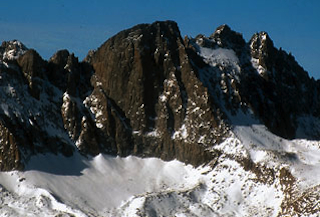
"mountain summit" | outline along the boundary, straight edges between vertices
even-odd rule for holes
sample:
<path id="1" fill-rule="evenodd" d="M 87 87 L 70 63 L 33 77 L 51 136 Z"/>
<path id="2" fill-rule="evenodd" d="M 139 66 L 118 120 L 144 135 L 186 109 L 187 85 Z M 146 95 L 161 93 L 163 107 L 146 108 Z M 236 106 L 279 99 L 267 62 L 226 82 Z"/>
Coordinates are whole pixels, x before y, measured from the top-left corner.
<path id="1" fill-rule="evenodd" d="M 255 175 L 257 185 L 274 186 L 290 199 L 281 199 L 278 215 L 290 214 L 313 213 L 319 211 L 316 206 L 307 212 L 297 208 L 296 201 L 308 198 L 309 189 L 293 191 L 297 179 L 288 168 L 279 166 L 284 162 L 293 162 L 297 156 L 285 150 L 286 145 L 280 142 L 295 139 L 316 140 L 320 138 L 320 93 L 320 83 L 312 78 L 296 61 L 293 56 L 280 49 L 276 48 L 268 34 L 264 32 L 254 34 L 249 42 L 245 41 L 240 33 L 235 32 L 228 25 L 222 25 L 210 36 L 199 35 L 194 38 L 186 37 L 182 38 L 177 24 L 171 20 L 149 24 L 141 24 L 120 32 L 109 39 L 96 50 L 90 52 L 82 62 L 67 50 L 60 50 L 46 62 L 35 50 L 26 48 L 20 41 L 3 42 L 0 48 L 0 140 L 0 171 L 23 170 L 33 156 L 49 153 L 60 154 L 69 157 L 78 152 L 85 156 L 95 156 L 101 153 L 124 157 L 131 155 L 142 157 L 156 157 L 168 161 L 175 159 L 194 166 L 209 165 L 213 168 L 217 168 L 226 162 L 233 161 L 242 169 Z M 257 161 L 252 154 L 265 149 L 269 151 L 279 164 L 274 167 Z M 258 147 L 258 133 L 269 136 L 270 141 L 279 145 L 278 149 L 274 148 Z M 256 140 L 247 143 L 245 135 L 255 136 Z M 229 152 L 229 149 L 242 150 L 238 153 Z M 265 126 L 265 128 L 252 128 L 253 125 Z M 311 201 L 308 206 L 314 205 Z"/>

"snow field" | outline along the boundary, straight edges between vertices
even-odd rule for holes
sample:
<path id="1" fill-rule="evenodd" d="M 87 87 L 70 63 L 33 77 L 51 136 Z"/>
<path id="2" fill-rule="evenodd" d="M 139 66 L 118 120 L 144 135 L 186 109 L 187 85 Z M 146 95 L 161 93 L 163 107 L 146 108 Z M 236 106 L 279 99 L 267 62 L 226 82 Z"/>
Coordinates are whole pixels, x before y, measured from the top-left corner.
<path id="1" fill-rule="evenodd" d="M 191 167 L 177 161 L 165 162 L 155 158 L 142 159 L 130 156 L 126 158 L 112 157 L 101 154 L 91 159 L 87 159 L 79 155 L 68 158 L 62 156 L 48 155 L 37 156 L 32 158 L 25 172 L 0 173 L 1 185 L 11 193 L 17 195 L 18 201 L 29 200 L 33 200 L 33 206 L 42 208 L 44 213 L 56 212 L 71 213 L 77 216 L 93 216 L 100 215 L 120 206 L 126 201 L 130 200 L 135 195 L 142 195 L 166 191 L 176 191 L 191 188 L 199 182 L 201 175 L 197 170 Z M 24 216 L 25 213 L 34 212 L 31 208 L 26 207 L 21 210 L 22 215 L 16 216 Z M 139 205 L 136 200 L 129 206 L 134 207 Z M 12 201 L 8 200 L 7 206 L 14 204 L 16 200 Z M 128 213 L 132 212 L 129 207 Z"/>
<path id="2" fill-rule="evenodd" d="M 153 158 L 143 159 L 131 156 L 124 158 L 107 156 L 101 154 L 92 158 L 86 158 L 78 154 L 68 158 L 51 154 L 34 156 L 28 164 L 25 172 L 0 172 L 0 216 L 54 216 L 59 214 L 67 216 L 142 216 L 244 216 L 277 216 L 281 211 L 281 205 L 285 196 L 282 186 L 278 178 L 272 183 L 259 181 L 257 175 L 253 172 L 245 169 L 237 159 L 244 158 L 252 159 L 254 163 L 273 169 L 277 178 L 281 168 L 288 168 L 295 177 L 299 179 L 299 188 L 308 189 L 319 184 L 319 175 L 320 150 L 319 143 L 315 141 L 299 140 L 286 140 L 272 134 L 263 125 L 253 124 L 234 127 L 228 139 L 212 148 L 222 152 L 215 167 L 206 166 L 197 168 L 175 161 L 165 162 L 159 159 Z"/>

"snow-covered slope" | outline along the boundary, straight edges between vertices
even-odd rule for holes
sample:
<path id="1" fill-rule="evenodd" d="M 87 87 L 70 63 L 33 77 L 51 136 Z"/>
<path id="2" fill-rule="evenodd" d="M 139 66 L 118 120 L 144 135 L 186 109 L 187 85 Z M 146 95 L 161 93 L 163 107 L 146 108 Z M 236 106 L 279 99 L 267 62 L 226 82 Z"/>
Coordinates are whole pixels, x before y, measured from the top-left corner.
<path id="1" fill-rule="evenodd" d="M 312 212 L 308 213 L 308 207 L 312 207 L 313 211 L 319 209 L 317 201 L 319 196 L 317 189 L 320 183 L 320 148 L 318 142 L 303 140 L 285 140 L 269 132 L 263 125 L 257 124 L 235 126 L 228 139 L 213 148 L 221 152 L 220 158 L 208 165 L 195 168 L 177 161 L 165 162 L 155 158 L 149 158 L 143 159 L 131 156 L 124 158 L 110 156 L 101 154 L 92 158 L 86 158 L 80 155 L 75 155 L 69 158 L 59 155 L 48 154 L 35 156 L 31 159 L 24 172 L 1 172 L 0 177 L 1 190 L 0 197 L 0 216 L 55 216 L 59 214 L 65 216 L 197 216 L 282 216 L 286 214 L 292 216 L 299 213 L 298 209 L 303 210 L 304 216 L 312 216 Z M 249 123 L 253 120 L 247 117 Z M 289 202 L 288 196 L 292 198 Z"/>
<path id="2" fill-rule="evenodd" d="M 126 158 L 114 157 L 101 154 L 93 158 L 89 159 L 79 155 L 68 158 L 61 156 L 48 154 L 33 157 L 27 167 L 25 172 L 9 172 L 0 174 L 0 180 L 2 188 L 1 195 L 1 214 L 12 216 L 27 216 L 25 215 L 35 216 L 54 215 L 60 213 L 69 213 L 78 216 L 112 216 L 119 212 L 120 216 L 127 212 L 135 212 L 144 202 L 137 204 L 137 198 L 142 197 L 143 199 L 152 195 L 184 191 L 191 189 L 196 188 L 201 181 L 202 177 L 201 172 L 191 166 L 187 166 L 177 161 L 165 162 L 155 158 L 151 158 L 143 159 L 131 156 Z M 131 209 L 127 207 L 129 202 L 134 207 Z"/>

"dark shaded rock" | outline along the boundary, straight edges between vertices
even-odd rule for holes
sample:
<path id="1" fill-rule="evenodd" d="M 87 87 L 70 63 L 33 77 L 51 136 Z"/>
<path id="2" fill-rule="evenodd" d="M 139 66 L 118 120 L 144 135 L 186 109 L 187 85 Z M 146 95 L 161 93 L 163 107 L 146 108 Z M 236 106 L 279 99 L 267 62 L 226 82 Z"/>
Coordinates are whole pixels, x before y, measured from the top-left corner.
<path id="1" fill-rule="evenodd" d="M 81 128 L 81 121 L 82 117 L 81 112 L 78 108 L 82 106 L 77 104 L 77 100 L 66 92 L 63 96 L 63 103 L 61 107 L 61 113 L 64 126 L 64 128 L 68 131 L 69 135 L 72 140 L 76 141 L 80 134 Z"/>
<path id="2" fill-rule="evenodd" d="M 18 64 L 21 68 L 21 70 L 26 79 L 27 79 L 30 92 L 30 93 L 34 98 L 39 99 L 41 90 L 41 83 L 40 79 L 44 79 L 44 71 L 46 64 L 46 63 L 35 50 L 31 49 L 30 49 L 17 59 Z"/>
<path id="3" fill-rule="evenodd" d="M 246 44 L 246 43 L 241 34 L 232 30 L 228 25 L 220 25 L 216 30 L 209 38 L 210 39 L 214 41 L 220 47 L 232 49 L 239 55 L 239 54 L 243 49 Z"/>
<path id="4" fill-rule="evenodd" d="M 192 62 L 201 72 L 199 76 L 203 83 L 210 91 L 212 95 L 216 95 L 216 102 L 223 98 L 225 109 L 232 114 L 236 114 L 239 108 L 245 111 L 249 109 L 253 111 L 256 117 L 260 119 L 273 133 L 286 138 L 294 138 L 299 125 L 299 117 L 316 114 L 318 110 L 317 96 L 318 90 L 314 80 L 309 78 L 307 73 L 295 60 L 291 55 L 280 49 L 275 48 L 273 42 L 266 32 L 255 33 L 247 44 L 240 34 L 233 31 L 226 25 L 222 25 L 208 38 L 202 35 L 197 36 L 195 39 L 185 39 L 185 43 L 188 48 L 189 57 L 192 57 Z M 214 49 L 218 52 L 225 52 L 221 57 L 217 56 L 218 59 L 214 60 L 198 59 L 202 48 Z M 230 50 L 234 51 L 238 60 L 230 63 L 226 54 L 231 55 Z"/>
<path id="5" fill-rule="evenodd" d="M 23 160 L 27 160 L 32 154 L 49 152 L 69 156 L 73 154 L 75 147 L 83 154 L 95 155 L 101 153 L 124 156 L 133 155 L 145 157 L 159 157 L 165 160 L 177 159 L 196 166 L 216 159 L 219 153 L 211 151 L 213 146 L 226 138 L 232 122 L 228 118 L 242 110 L 245 114 L 249 110 L 274 133 L 285 138 L 295 138 L 301 116 L 307 115 L 319 119 L 320 103 L 320 82 L 309 78 L 307 73 L 295 60 L 293 56 L 280 49 L 275 48 L 268 34 L 264 32 L 255 34 L 247 44 L 241 35 L 226 25 L 222 25 L 209 37 L 198 35 L 195 39 L 189 38 L 182 39 L 177 24 L 172 21 L 138 25 L 119 33 L 108 40 L 99 49 L 90 52 L 82 62 L 67 50 L 61 50 L 54 54 L 48 62 L 44 61 L 36 51 L 28 49 L 18 41 L 4 42 L 0 47 L 1 98 L 4 105 L 0 107 L 1 123 L 1 139 L 5 142 L 0 144 L 1 150 L 10 150 L 7 159 L 1 154 L 3 160 L 0 164 L 0 170 L 22 169 Z M 202 48 L 223 52 L 210 54 L 215 56 L 205 57 L 201 54 Z M 244 166 L 249 170 L 254 170 L 253 163 L 248 161 Z M 314 139 L 320 137 L 320 133 L 312 134 Z M 21 152 L 25 158 L 21 159 Z"/>
<path id="6" fill-rule="evenodd" d="M 265 68 L 271 68 L 271 67 L 274 62 L 274 55 L 277 51 L 272 41 L 269 36 L 266 32 L 261 32 L 253 35 L 249 43 L 250 44 L 251 52 L 251 56 L 259 60 L 259 65 L 260 65 Z"/>
<path id="7" fill-rule="evenodd" d="M 298 64 L 292 56 L 281 50 L 276 49 L 267 33 L 262 32 L 253 36 L 249 43 L 252 58 L 257 59 L 260 68 L 258 71 L 262 80 L 257 77 L 256 76 L 255 81 L 243 82 L 245 84 L 251 83 L 248 86 L 255 86 L 254 89 L 261 91 L 259 96 L 252 97 L 248 103 L 250 103 L 257 114 L 271 131 L 276 134 L 286 138 L 294 138 L 297 126 L 296 118 L 304 114 L 312 114 L 314 109 L 313 102 L 315 91 L 314 83 L 309 77 L 306 71 L 300 66 Z"/>
<path id="8" fill-rule="evenodd" d="M 63 92 L 67 91 L 71 96 L 81 96 L 82 100 L 87 96 L 89 91 L 92 91 L 92 88 L 90 84 L 90 79 L 93 73 L 93 69 L 89 62 L 79 62 L 78 58 L 68 52 L 68 50 L 60 50 L 53 55 L 50 59 L 47 66 L 46 73 L 49 81 L 55 86 L 59 88 Z"/>
<path id="9" fill-rule="evenodd" d="M 203 163 L 207 160 L 200 153 L 205 150 L 205 143 L 214 143 L 221 137 L 213 134 L 213 130 L 219 125 L 220 117 L 215 115 L 210 106 L 210 100 L 207 91 L 197 77 L 191 64 L 179 30 L 175 22 L 167 21 L 165 22 L 157 22 L 150 25 L 144 24 L 136 26 L 131 29 L 123 31 L 110 39 L 95 52 L 92 58 L 92 63 L 95 70 L 95 78 L 93 82 L 95 90 L 92 96 L 98 100 L 101 107 L 97 109 L 106 122 L 99 122 L 102 126 L 101 128 L 108 137 L 112 137 L 117 145 L 117 152 L 126 155 L 132 153 L 143 156 L 157 156 L 167 160 L 177 158 L 182 161 L 197 164 Z M 123 135 L 134 134 L 134 140 L 130 142 L 130 137 L 124 137 L 129 139 L 121 144 L 129 143 L 134 143 L 134 151 L 123 152 L 122 146 L 116 135 L 126 131 Z M 116 112 L 114 116 L 109 114 L 107 105 L 101 106 L 103 101 L 107 101 Z M 207 140 L 203 144 L 195 142 L 203 135 Z M 194 127 L 203 120 L 207 121 L 203 128 Z M 122 128 L 107 127 L 114 124 Z M 117 122 L 119 113 L 122 121 Z M 200 119 L 198 114 L 195 110 L 203 115 Z M 101 92 L 106 96 L 102 97 Z"/>
<path id="10" fill-rule="evenodd" d="M 69 54 L 68 50 L 61 50 L 57 52 L 50 58 L 50 59 L 48 63 L 47 70 L 46 69 L 48 79 L 49 81 L 60 89 L 65 91 L 67 84 L 67 71 L 65 68 L 66 64 L 67 65 Z"/>
<path id="11" fill-rule="evenodd" d="M 94 121 L 89 118 L 84 117 L 82 120 L 81 125 L 81 132 L 78 139 L 76 143 L 76 145 L 80 152 L 84 154 L 96 155 L 105 151 L 100 148 L 99 135 L 97 135 L 97 129 L 95 125 Z"/>
<path id="12" fill-rule="evenodd" d="M 67 131 L 71 139 L 76 143 L 80 143 L 84 141 L 82 137 L 90 132 L 95 131 L 92 129 L 88 130 L 84 128 L 84 124 L 83 119 L 88 120 L 89 116 L 87 110 L 84 106 L 83 101 L 92 91 L 92 87 L 90 84 L 90 79 L 92 75 L 93 71 L 92 66 L 85 62 L 79 64 L 78 58 L 75 57 L 73 53 L 66 56 L 67 52 L 62 50 L 61 54 L 57 54 L 57 57 L 52 59 L 53 62 L 56 62 L 57 70 L 54 74 L 60 74 L 64 80 L 60 80 L 61 83 L 57 85 L 64 93 L 62 98 L 62 102 L 61 111 L 64 127 Z M 97 144 L 91 146 L 95 149 L 87 153 L 93 154 L 97 154 L 100 149 L 96 149 Z M 82 130 L 85 130 L 85 134 L 83 136 Z M 62 68 L 63 63 L 66 65 Z M 79 137 L 82 132 L 81 138 Z M 81 150 L 83 149 L 83 144 Z"/>
<path id="13" fill-rule="evenodd" d="M 21 144 L 18 144 L 15 137 L 12 133 L 6 126 L 3 122 L 4 121 L 0 121 L 0 136 L 1 140 L 0 153 L 0 171 L 4 171 L 19 170 L 23 169 L 23 166 L 21 162 L 21 154 L 18 146 Z"/>

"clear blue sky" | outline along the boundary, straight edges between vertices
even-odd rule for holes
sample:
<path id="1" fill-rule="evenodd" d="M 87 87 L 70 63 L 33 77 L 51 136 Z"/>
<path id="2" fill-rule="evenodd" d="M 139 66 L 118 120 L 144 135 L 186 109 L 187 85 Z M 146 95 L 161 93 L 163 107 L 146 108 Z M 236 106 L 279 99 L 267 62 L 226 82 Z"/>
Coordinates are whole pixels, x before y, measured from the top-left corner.
<path id="1" fill-rule="evenodd" d="M 299 63 L 316 79 L 320 79 L 320 69 L 317 65 L 320 61 L 320 0 L 314 0 L 232 0 L 216 0 L 138 0 L 134 1 L 118 0 L 64 0 L 17 0 L 15 1 L 2 1 L 0 9 L 0 41 L 17 39 L 23 42 L 27 47 L 36 49 L 43 58 L 47 59 L 59 49 L 67 49 L 83 60 L 88 50 L 97 48 L 107 39 L 120 31 L 140 23 L 151 23 L 157 20 L 173 20 L 177 22 L 183 35 L 195 36 L 201 34 L 210 35 L 220 24 L 227 24 L 236 31 L 241 32 L 247 41 L 255 32 L 267 31 L 277 47 L 281 47 L 294 55 Z"/>

